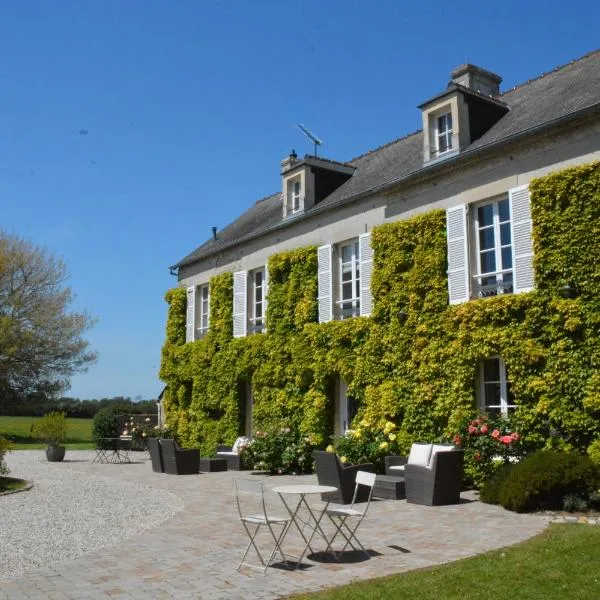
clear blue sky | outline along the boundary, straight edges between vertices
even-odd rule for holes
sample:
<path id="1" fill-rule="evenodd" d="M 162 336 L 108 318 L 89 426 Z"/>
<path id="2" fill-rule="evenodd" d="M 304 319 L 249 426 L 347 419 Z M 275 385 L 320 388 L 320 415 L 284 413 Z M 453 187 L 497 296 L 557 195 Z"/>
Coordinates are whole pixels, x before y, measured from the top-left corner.
<path id="1" fill-rule="evenodd" d="M 600 4 L 588 1 L 452 2 L 324 0 L 288 2 L 275 1 L 127 0 L 2 0 L 0 8 L 0 226 L 42 245 L 68 262 L 77 309 L 86 308 L 100 320 L 87 337 L 100 355 L 99 362 L 74 380 L 69 395 L 86 398 L 120 395 L 155 398 L 162 386 L 157 376 L 166 320 L 165 291 L 177 283 L 167 268 L 208 238 L 212 224 L 222 228 L 257 199 L 279 190 L 279 162 L 293 147 L 300 155 L 312 150 L 295 125 L 302 122 L 326 142 L 321 154 L 342 162 L 421 127 L 417 105 L 444 88 L 454 67 L 468 61 L 502 75 L 504 90 L 595 49 L 599 44 Z"/>

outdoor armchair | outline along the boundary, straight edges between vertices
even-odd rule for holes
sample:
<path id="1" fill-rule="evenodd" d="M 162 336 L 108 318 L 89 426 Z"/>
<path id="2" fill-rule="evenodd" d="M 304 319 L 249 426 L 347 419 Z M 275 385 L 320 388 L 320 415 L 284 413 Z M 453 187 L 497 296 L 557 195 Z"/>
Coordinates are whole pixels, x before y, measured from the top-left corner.
<path id="1" fill-rule="evenodd" d="M 162 452 L 164 468 L 165 473 L 178 475 L 195 474 L 199 474 L 200 458 L 200 453 L 199 449 L 183 449 L 179 448 L 174 439 L 160 439 L 159 442 Z"/>
<path id="2" fill-rule="evenodd" d="M 413 464 L 406 464 L 404 472 L 406 496 L 407 502 L 427 505 L 431 506 L 436 505 L 454 504 L 459 502 L 462 483 L 464 451 L 460 450 L 451 450 L 449 451 L 433 451 L 429 466 L 425 466 Z"/>
<path id="3" fill-rule="evenodd" d="M 327 485 L 337 487 L 339 491 L 325 493 L 321 494 L 321 499 L 325 502 L 332 502 L 338 504 L 349 504 L 353 502 L 353 497 L 355 491 L 356 475 L 358 471 L 375 472 L 375 466 L 369 463 L 358 465 L 346 465 L 340 461 L 337 455 L 333 452 L 319 451 L 314 451 L 313 455 L 315 463 L 317 477 L 319 485 Z M 354 500 L 356 502 L 364 502 L 368 500 L 370 489 L 362 486 L 357 492 L 357 496 Z"/>
<path id="4" fill-rule="evenodd" d="M 232 446 L 224 445 L 218 445 L 216 451 L 216 457 L 226 459 L 227 463 L 227 470 L 237 470 L 235 471 L 245 470 L 246 466 L 243 461 L 242 456 L 242 451 L 249 442 L 248 438 L 242 436 L 237 438 Z"/>

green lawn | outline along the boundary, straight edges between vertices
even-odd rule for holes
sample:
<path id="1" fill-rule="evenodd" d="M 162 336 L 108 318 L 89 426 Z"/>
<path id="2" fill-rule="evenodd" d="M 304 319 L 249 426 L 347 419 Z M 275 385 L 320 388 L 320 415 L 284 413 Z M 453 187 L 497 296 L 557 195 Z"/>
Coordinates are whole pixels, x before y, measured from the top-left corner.
<path id="1" fill-rule="evenodd" d="M 361 582 L 319 593 L 295 596 L 294 600 L 370 600 L 374 599 L 415 600 L 479 600 L 487 598 L 506 598 L 512 600 L 597 600 L 600 596 L 600 526 L 571 524 L 559 525 L 553 524 L 542 534 L 526 542 L 507 548 L 439 567 L 409 572 L 402 575 Z"/>
<path id="2" fill-rule="evenodd" d="M 26 417 L 0 416 L 0 435 L 13 441 L 14 444 L 13 449 L 42 449 L 46 447 L 46 444 L 40 442 L 31 436 L 31 430 L 32 424 L 40 418 L 38 417 Z M 88 419 L 68 418 L 67 441 L 65 445 L 69 449 L 86 449 L 93 448 L 92 437 L 92 419 Z"/>

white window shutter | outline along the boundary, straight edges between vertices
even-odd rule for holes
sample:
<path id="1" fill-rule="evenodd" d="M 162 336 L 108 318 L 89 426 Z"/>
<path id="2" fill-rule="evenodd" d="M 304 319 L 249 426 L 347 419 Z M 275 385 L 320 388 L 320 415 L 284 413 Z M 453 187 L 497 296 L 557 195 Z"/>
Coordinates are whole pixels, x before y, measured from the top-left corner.
<path id="1" fill-rule="evenodd" d="M 373 255 L 371 244 L 371 234 L 367 233 L 359 236 L 360 270 L 360 316 L 369 316 L 372 310 L 371 275 L 372 271 Z"/>
<path id="2" fill-rule="evenodd" d="M 186 320 L 186 343 L 194 341 L 195 337 L 195 306 L 196 288 L 193 286 L 187 288 L 187 297 Z"/>
<path id="3" fill-rule="evenodd" d="M 234 272 L 233 293 L 234 293 L 233 304 L 233 333 L 234 337 L 245 337 L 247 334 L 247 271 Z"/>
<path id="4" fill-rule="evenodd" d="M 532 234 L 532 223 L 530 201 L 528 186 L 521 186 L 509 190 L 510 205 L 513 261 L 513 284 L 515 293 L 531 291 L 534 287 L 533 253 Z"/>
<path id="5" fill-rule="evenodd" d="M 468 255 L 467 224 L 467 218 L 466 205 L 459 205 L 446 210 L 447 223 L 448 279 L 449 300 L 450 304 L 457 304 L 468 301 L 470 297 L 470 289 Z"/>
<path id="6" fill-rule="evenodd" d="M 268 260 L 264 270 L 264 279 L 263 302 L 263 315 L 264 321 L 263 332 L 267 332 L 267 315 L 268 293 L 269 284 L 268 267 Z"/>
<path id="7" fill-rule="evenodd" d="M 332 246 L 329 244 L 318 248 L 317 252 L 318 264 L 318 302 L 319 322 L 327 322 L 333 320 L 333 293 L 332 270 Z"/>

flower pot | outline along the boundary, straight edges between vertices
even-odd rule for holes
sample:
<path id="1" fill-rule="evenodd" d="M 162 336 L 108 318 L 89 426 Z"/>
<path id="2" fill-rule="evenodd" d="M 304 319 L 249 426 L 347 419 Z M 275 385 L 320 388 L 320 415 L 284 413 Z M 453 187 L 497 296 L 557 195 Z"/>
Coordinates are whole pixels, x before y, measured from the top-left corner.
<path id="1" fill-rule="evenodd" d="M 58 462 L 63 461 L 65 454 L 66 450 L 65 446 L 47 446 L 46 452 L 47 460 L 51 462 Z"/>

